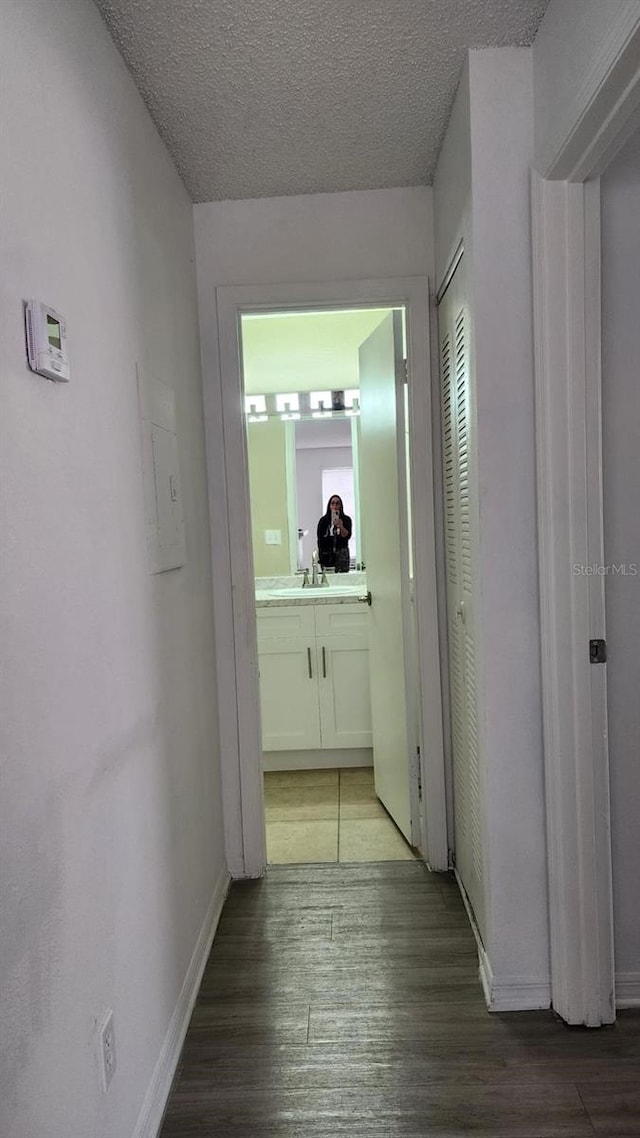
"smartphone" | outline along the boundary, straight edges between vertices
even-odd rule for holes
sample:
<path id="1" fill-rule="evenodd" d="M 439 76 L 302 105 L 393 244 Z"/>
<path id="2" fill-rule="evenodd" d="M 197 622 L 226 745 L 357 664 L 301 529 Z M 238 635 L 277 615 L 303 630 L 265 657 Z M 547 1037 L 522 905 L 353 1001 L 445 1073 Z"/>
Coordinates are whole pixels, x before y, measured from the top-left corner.
<path id="1" fill-rule="evenodd" d="M 332 526 L 336 526 L 338 524 L 339 518 L 339 512 L 334 510 L 332 512 Z"/>

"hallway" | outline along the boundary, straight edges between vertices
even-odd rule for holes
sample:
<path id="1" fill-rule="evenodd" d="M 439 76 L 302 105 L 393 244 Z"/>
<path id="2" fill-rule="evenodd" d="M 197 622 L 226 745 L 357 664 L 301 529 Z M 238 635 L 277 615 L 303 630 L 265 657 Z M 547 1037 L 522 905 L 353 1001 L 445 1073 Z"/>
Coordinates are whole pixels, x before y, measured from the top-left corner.
<path id="1" fill-rule="evenodd" d="M 160 1138 L 328 1138 L 342 1134 L 362 1138 L 456 1138 L 469 1132 L 480 1138 L 636 1138 L 640 1132 L 640 1012 L 621 1013 L 616 1027 L 594 1031 L 568 1029 L 549 1012 L 488 1015 L 479 983 L 476 947 L 453 877 L 430 876 L 420 862 L 274 867 L 262 881 L 233 884 L 225 905 L 190 1026 Z"/>

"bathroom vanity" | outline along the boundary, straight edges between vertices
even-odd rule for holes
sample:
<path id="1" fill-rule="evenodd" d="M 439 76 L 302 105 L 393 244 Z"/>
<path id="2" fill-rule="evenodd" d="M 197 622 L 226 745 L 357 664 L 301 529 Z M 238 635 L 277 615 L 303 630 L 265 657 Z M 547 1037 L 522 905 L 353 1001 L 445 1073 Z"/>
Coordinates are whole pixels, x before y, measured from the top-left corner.
<path id="1" fill-rule="evenodd" d="M 329 585 L 316 588 L 303 588 L 301 578 L 260 579 L 256 581 L 257 627 L 264 752 L 327 751 L 358 749 L 358 764 L 364 761 L 359 752 L 372 746 L 368 635 L 369 608 L 366 602 L 366 582 L 364 574 L 329 575 Z M 331 758 L 326 765 L 340 765 Z"/>

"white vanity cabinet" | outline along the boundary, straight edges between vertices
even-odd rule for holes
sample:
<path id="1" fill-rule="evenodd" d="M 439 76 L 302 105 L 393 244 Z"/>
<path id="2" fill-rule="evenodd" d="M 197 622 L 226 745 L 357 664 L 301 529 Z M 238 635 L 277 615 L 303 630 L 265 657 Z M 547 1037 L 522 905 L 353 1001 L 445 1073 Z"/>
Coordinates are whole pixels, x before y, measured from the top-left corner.
<path id="1" fill-rule="evenodd" d="M 257 621 L 263 739 L 263 751 L 372 747 L 372 737 L 368 658 L 368 608 L 358 604 L 310 605 L 258 608 Z"/>
<path id="2" fill-rule="evenodd" d="M 318 694 L 318 676 L 314 611 L 312 606 L 298 606 L 257 609 L 258 651 L 260 680 L 263 750 L 283 750 L 321 748 L 320 717 Z"/>

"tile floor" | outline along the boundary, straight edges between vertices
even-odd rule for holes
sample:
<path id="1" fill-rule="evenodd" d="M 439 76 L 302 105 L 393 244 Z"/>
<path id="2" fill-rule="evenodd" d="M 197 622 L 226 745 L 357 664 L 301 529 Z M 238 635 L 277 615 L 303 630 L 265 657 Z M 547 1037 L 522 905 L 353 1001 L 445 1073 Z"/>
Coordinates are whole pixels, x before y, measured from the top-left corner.
<path id="1" fill-rule="evenodd" d="M 265 772 L 265 807 L 268 863 L 273 864 L 400 861 L 414 859 L 413 852 L 375 795 L 372 768 L 347 768 L 343 769 Z"/>

